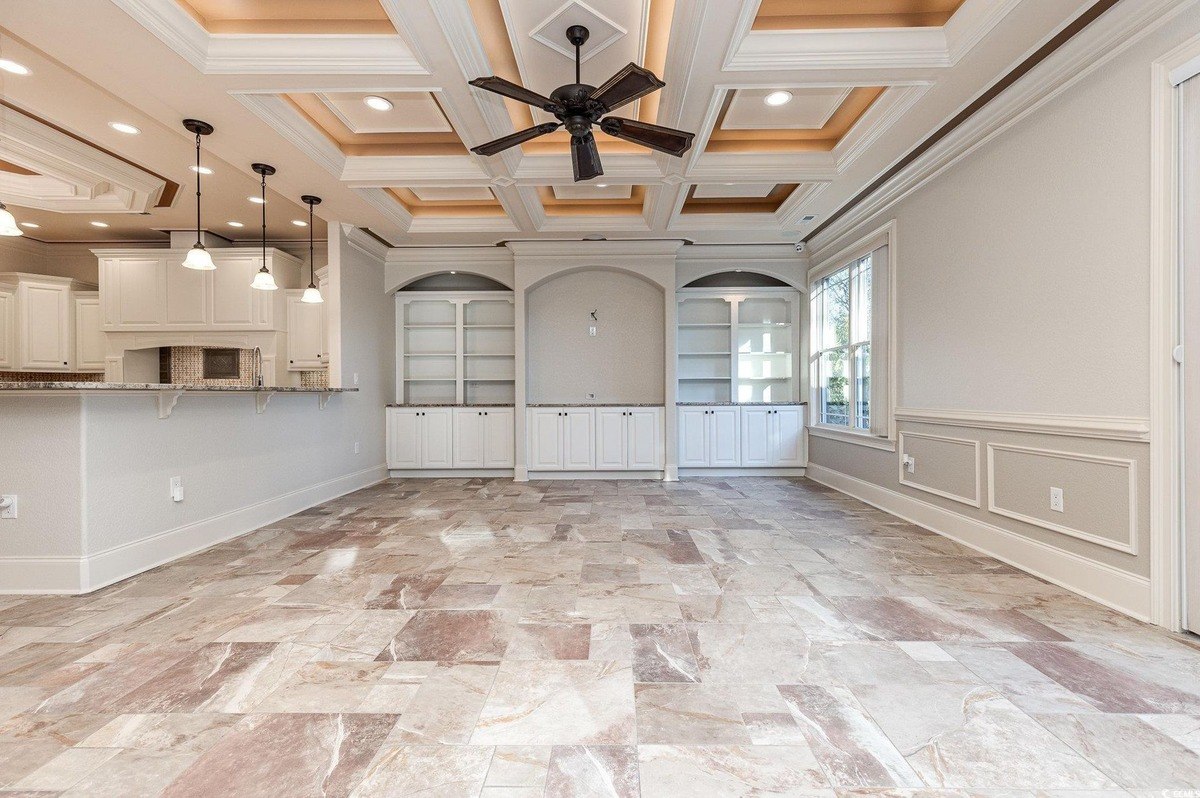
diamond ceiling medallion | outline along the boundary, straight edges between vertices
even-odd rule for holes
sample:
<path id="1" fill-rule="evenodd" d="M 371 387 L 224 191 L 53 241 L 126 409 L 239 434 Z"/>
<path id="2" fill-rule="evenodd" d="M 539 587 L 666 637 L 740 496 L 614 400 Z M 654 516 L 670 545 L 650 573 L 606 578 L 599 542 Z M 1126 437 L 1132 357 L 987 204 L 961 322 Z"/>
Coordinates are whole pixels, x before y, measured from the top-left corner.
<path id="1" fill-rule="evenodd" d="M 628 31 L 587 4 L 578 0 L 569 0 L 529 32 L 530 37 L 573 61 L 575 57 L 574 49 L 565 38 L 565 30 L 572 25 L 583 25 L 589 29 L 590 37 L 581 50 L 581 61 L 585 62 L 598 53 L 627 35 Z"/>

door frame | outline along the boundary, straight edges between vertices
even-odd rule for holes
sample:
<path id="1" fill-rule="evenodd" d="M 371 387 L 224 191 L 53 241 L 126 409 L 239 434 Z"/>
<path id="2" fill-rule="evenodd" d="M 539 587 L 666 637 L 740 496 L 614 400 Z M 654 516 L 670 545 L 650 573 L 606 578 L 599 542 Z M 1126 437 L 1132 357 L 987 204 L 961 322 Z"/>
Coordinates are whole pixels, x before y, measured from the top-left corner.
<path id="1" fill-rule="evenodd" d="M 1183 429 L 1181 368 L 1176 360 L 1177 348 L 1181 346 L 1182 266 L 1180 259 L 1180 147 L 1181 94 L 1177 86 L 1200 73 L 1200 36 L 1196 36 L 1165 54 L 1152 65 L 1151 286 L 1150 329 L 1150 621 L 1178 632 L 1184 625 L 1183 533 Z"/>

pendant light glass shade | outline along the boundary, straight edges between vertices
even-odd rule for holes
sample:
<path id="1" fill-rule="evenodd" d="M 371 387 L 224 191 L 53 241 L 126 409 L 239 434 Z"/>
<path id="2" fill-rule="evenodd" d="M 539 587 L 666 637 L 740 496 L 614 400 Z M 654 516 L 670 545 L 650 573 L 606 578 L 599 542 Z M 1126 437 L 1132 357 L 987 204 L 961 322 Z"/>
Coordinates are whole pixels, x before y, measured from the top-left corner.
<path id="1" fill-rule="evenodd" d="M 196 242 L 193 247 L 188 253 L 182 264 L 185 268 L 202 271 L 216 270 L 216 266 L 211 257 L 202 244 L 201 219 L 201 177 L 202 173 L 201 158 L 201 144 L 202 136 L 211 134 L 215 128 L 205 122 L 193 119 L 184 119 L 183 126 L 187 130 L 195 135 L 196 157 L 196 164 L 194 168 L 196 175 Z"/>
<path id="2" fill-rule="evenodd" d="M 8 211 L 3 203 L 0 203 L 0 236 L 15 237 L 23 236 L 23 232 L 18 226 L 12 213 Z"/>
<path id="3" fill-rule="evenodd" d="M 315 284 L 315 265 L 313 235 L 314 205 L 321 203 L 321 198 L 311 195 L 304 195 L 300 198 L 309 206 L 309 222 L 308 226 L 309 238 L 310 284 L 305 290 L 301 298 L 301 302 L 312 304 L 324 303 L 323 297 Z"/>
<path id="4" fill-rule="evenodd" d="M 276 172 L 275 168 L 269 165 L 261 163 L 254 163 L 251 168 L 260 175 L 262 219 L 261 233 L 262 265 L 259 271 L 255 276 L 251 284 L 252 289 L 272 291 L 278 289 L 277 285 L 267 266 L 266 239 L 267 222 L 266 217 L 266 177 Z"/>
<path id="5" fill-rule="evenodd" d="M 272 275 L 265 266 L 255 275 L 251 285 L 252 288 L 260 290 L 277 290 L 277 286 Z"/>
<path id="6" fill-rule="evenodd" d="M 216 266 L 207 250 L 200 244 L 198 243 L 189 251 L 182 265 L 187 268 L 195 270 L 206 271 L 215 270 Z"/>

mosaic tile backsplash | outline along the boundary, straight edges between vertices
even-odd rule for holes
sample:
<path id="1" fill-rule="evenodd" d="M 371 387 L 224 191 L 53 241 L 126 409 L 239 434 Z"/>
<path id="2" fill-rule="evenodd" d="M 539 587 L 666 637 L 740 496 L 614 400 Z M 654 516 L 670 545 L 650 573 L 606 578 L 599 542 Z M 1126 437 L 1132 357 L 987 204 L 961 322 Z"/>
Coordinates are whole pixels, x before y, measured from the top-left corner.
<path id="1" fill-rule="evenodd" d="M 179 384 L 200 384 L 220 386 L 249 386 L 253 384 L 252 376 L 254 367 L 253 349 L 239 349 L 239 377 L 235 379 L 203 379 L 203 347 L 195 346 L 178 346 L 170 348 L 170 358 L 171 382 Z"/>
<path id="2" fill-rule="evenodd" d="M 0 371 L 0 382 L 103 382 L 105 374 L 101 373 L 36 372 L 17 371 Z"/>

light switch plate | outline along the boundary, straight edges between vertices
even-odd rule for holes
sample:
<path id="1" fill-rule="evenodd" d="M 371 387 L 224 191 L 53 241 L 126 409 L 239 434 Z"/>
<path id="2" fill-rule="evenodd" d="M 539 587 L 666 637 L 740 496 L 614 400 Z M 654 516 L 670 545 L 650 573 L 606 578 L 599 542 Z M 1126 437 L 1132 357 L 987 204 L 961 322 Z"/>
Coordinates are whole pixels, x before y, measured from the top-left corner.
<path id="1" fill-rule="evenodd" d="M 0 504 L 5 505 L 0 508 L 0 519 L 16 519 L 18 516 L 18 497 L 15 495 L 4 495 L 0 497 Z"/>
<path id="2" fill-rule="evenodd" d="M 183 492 L 182 479 L 180 476 L 175 476 L 170 478 L 170 495 L 173 502 L 179 502 L 183 501 L 184 496 Z"/>
<path id="3" fill-rule="evenodd" d="M 1050 487 L 1050 510 L 1057 512 L 1064 513 L 1064 493 L 1062 488 L 1054 487 Z"/>

